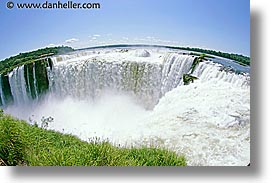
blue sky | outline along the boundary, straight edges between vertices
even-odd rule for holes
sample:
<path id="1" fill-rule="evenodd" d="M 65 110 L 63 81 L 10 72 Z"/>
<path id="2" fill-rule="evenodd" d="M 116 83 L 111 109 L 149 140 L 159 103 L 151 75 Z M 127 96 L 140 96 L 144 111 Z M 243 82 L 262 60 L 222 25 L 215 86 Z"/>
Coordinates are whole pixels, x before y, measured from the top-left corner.
<path id="1" fill-rule="evenodd" d="M 249 0 L 141 0 L 100 0 L 90 1 L 76 0 L 73 2 L 98 2 L 102 5 L 100 9 L 82 10 L 54 9 L 50 10 L 32 9 L 19 9 L 15 8 L 11 9 L 6 8 L 6 4 L 9 0 L 0 0 L 0 59 L 26 51 L 48 46 L 61 45 L 66 45 L 78 48 L 109 44 L 128 43 L 174 45 L 206 48 L 229 52 L 238 53 L 246 55 L 250 55 L 250 9 Z M 42 0 L 29 0 L 19 1 L 14 0 L 13 2 L 25 2 L 29 3 L 46 2 Z M 57 2 L 53 0 L 47 2 Z"/>

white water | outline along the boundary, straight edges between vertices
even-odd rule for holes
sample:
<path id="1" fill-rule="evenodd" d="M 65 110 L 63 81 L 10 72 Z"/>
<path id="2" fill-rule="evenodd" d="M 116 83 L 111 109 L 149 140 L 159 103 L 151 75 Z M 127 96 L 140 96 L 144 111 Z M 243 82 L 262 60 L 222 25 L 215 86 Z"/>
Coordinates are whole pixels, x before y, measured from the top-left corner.
<path id="1" fill-rule="evenodd" d="M 5 99 L 2 89 L 2 77 L 0 74 L 0 96 L 2 104 L 4 107 L 6 105 L 5 100 Z"/>
<path id="2" fill-rule="evenodd" d="M 101 61 L 90 61 L 84 62 L 61 63 L 54 67 L 50 75 L 51 78 L 50 83 L 53 93 L 59 97 L 64 97 L 69 96 L 80 99 L 91 98 L 98 98 L 102 94 L 102 90 L 114 90 L 118 92 L 128 93 L 129 95 L 134 96 L 143 104 L 148 108 L 152 108 L 157 102 L 160 96 L 160 92 L 161 78 L 159 77 L 161 73 L 161 64 L 155 64 L 131 62 L 112 62 L 104 63 Z"/>
<path id="3" fill-rule="evenodd" d="M 49 128 L 79 136 L 83 141 L 95 136 L 108 140 L 117 145 L 128 146 L 155 145 L 167 148 L 187 157 L 188 165 L 247 165 L 250 161 L 250 97 L 249 76 L 240 75 L 220 71 L 221 65 L 210 62 L 199 63 L 193 74 L 200 79 L 187 86 L 182 84 L 181 79 L 182 74 L 189 72 L 193 61 L 192 57 L 173 53 L 169 54 L 152 50 L 149 57 L 138 57 L 135 50 L 130 50 L 129 53 L 114 53 L 110 52 L 99 54 L 80 54 L 80 58 L 74 55 L 61 57 L 60 61 L 55 60 L 54 68 L 49 74 L 51 91 L 45 99 L 41 101 L 39 105 L 29 105 L 23 108 L 19 105 L 9 106 L 6 111 L 18 117 L 26 119 L 32 118 L 39 122 L 43 116 L 47 117 L 52 116 L 55 122 L 49 124 Z M 132 71 L 131 67 L 137 68 L 138 74 Z M 13 86 L 15 77 L 10 76 Z M 17 92 L 20 97 L 20 89 L 17 86 Z M 24 83 L 21 79 L 18 86 Z M 14 94 L 16 87 L 12 86 Z"/>
<path id="4" fill-rule="evenodd" d="M 249 133 L 250 110 L 249 101 L 249 90 L 240 88 L 233 88 L 229 83 L 215 82 L 195 82 L 194 84 L 186 86 L 181 86 L 166 94 L 160 101 L 149 118 L 150 123 L 149 126 L 150 129 L 145 136 L 154 137 L 163 143 L 165 147 L 169 147 L 186 156 L 190 165 L 247 165 L 249 161 L 250 146 Z"/>
<path id="5" fill-rule="evenodd" d="M 11 89 L 12 97 L 13 95 L 15 105 L 20 105 L 25 104 L 29 101 L 29 97 L 28 97 L 26 89 L 27 89 L 26 84 L 24 77 L 24 66 L 21 66 L 14 69 L 13 70 L 13 71 L 9 73 L 9 81 Z"/>

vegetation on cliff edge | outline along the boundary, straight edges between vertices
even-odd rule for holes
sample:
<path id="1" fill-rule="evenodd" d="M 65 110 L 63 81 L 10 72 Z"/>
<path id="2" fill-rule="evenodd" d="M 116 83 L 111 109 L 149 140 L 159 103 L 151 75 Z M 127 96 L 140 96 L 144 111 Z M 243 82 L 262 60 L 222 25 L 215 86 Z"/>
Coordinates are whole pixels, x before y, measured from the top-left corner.
<path id="1" fill-rule="evenodd" d="M 24 166 L 185 166 L 186 164 L 185 158 L 167 150 L 152 147 L 132 148 L 115 147 L 108 142 L 91 141 L 90 143 L 82 141 L 75 136 L 62 134 L 51 130 L 47 130 L 40 128 L 36 125 L 32 126 L 25 122 L 14 118 L 5 114 L 1 110 L 0 115 L 0 165 L 8 165 L 13 166 L 17 165 Z"/>
<path id="2" fill-rule="evenodd" d="M 69 52 L 74 51 L 74 49 L 70 47 L 64 46 L 58 46 L 60 47 L 56 47 L 44 48 L 29 52 L 23 53 L 18 54 L 18 55 L 7 58 L 1 61 L 0 62 L 0 74 L 4 74 L 19 66 L 38 60 L 47 56 L 49 56 L 59 54 L 63 54 Z"/>

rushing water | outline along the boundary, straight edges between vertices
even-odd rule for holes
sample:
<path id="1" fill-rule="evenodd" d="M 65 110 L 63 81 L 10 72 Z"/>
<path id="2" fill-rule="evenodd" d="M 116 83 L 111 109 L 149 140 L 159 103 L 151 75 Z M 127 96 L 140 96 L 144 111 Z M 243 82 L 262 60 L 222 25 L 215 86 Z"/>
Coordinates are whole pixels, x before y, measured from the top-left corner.
<path id="1" fill-rule="evenodd" d="M 49 128 L 66 133 L 71 133 L 86 141 L 95 136 L 108 140 L 116 145 L 127 146 L 135 146 L 154 145 L 170 149 L 186 156 L 189 165 L 247 165 L 250 160 L 250 78 L 249 74 L 238 74 L 224 70 L 222 65 L 209 61 L 199 63 L 192 74 L 199 79 L 189 85 L 184 85 L 182 81 L 182 74 L 190 74 L 194 57 L 187 55 L 183 55 L 167 49 L 151 48 L 133 48 L 125 50 L 115 49 L 102 49 L 81 51 L 73 54 L 53 57 L 53 68 L 47 67 L 45 73 L 49 82 L 42 82 L 35 72 L 38 66 L 34 64 L 31 70 L 21 66 L 15 69 L 7 75 L 13 102 L 9 104 L 5 101 L 4 93 L 8 93 L 3 86 L 5 84 L 1 78 L 0 91 L 1 100 L 6 112 L 27 120 L 31 123 L 36 120 L 39 124 L 41 117 L 54 117 L 54 122 L 49 124 Z M 47 92 L 41 93 L 43 88 L 47 88 Z M 46 87 L 40 83 L 47 83 Z"/>

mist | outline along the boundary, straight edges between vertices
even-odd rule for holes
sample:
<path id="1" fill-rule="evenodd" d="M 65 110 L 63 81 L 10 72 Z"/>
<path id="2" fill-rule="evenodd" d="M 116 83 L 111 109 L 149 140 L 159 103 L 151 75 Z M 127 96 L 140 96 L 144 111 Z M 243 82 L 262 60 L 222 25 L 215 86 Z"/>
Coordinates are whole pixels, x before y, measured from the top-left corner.
<path id="1" fill-rule="evenodd" d="M 25 120 L 32 124 L 36 123 L 41 127 L 41 119 L 51 117 L 53 118 L 53 122 L 50 122 L 47 129 L 52 129 L 63 133 L 75 135 L 84 140 L 88 140 L 91 138 L 98 137 L 103 140 L 107 140 L 116 143 L 126 143 L 132 135 L 139 134 L 139 129 L 141 130 L 144 123 L 142 119 L 146 117 L 149 113 L 131 97 L 125 94 L 116 94 L 112 92 L 104 92 L 100 97 L 94 100 L 87 99 L 85 100 L 81 100 L 68 97 L 60 99 L 51 95 L 47 96 L 41 101 L 25 106 L 16 105 L 10 106 L 4 111 L 16 117 Z"/>
<path id="2" fill-rule="evenodd" d="M 199 78 L 188 85 L 182 82 L 182 76 L 190 72 L 194 57 L 175 53 L 166 54 L 168 50 L 157 50 L 149 49 L 150 57 L 139 57 L 143 54 L 149 56 L 144 50 L 137 54 L 135 49 L 124 52 L 119 51 L 105 52 L 87 57 L 88 53 L 58 56 L 63 59 L 53 59 L 54 67 L 47 69 L 49 85 L 45 93 L 38 89 L 35 79 L 42 77 L 36 75 L 35 68 L 27 72 L 28 80 L 24 80 L 25 70 L 22 66 L 12 72 L 8 77 L 14 104 L 4 105 L 5 112 L 24 120 L 33 125 L 37 123 L 39 127 L 74 135 L 85 141 L 94 140 L 95 137 L 119 147 L 158 147 L 168 149 L 186 157 L 188 165 L 196 166 L 205 165 L 247 165 L 250 161 L 250 75 L 224 71 L 222 65 L 209 61 L 199 63 L 192 75 Z M 44 127 L 42 121 L 51 117 L 54 120 Z M 36 87 L 31 88 L 29 83 Z"/>

